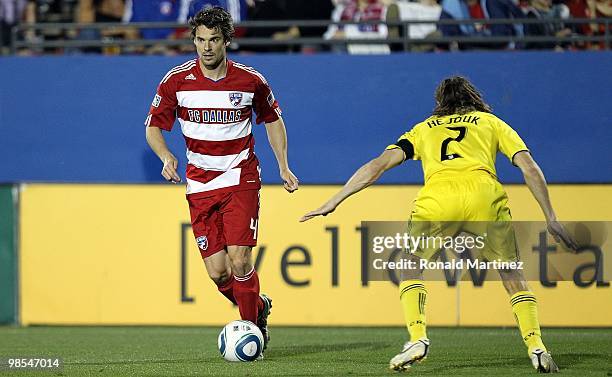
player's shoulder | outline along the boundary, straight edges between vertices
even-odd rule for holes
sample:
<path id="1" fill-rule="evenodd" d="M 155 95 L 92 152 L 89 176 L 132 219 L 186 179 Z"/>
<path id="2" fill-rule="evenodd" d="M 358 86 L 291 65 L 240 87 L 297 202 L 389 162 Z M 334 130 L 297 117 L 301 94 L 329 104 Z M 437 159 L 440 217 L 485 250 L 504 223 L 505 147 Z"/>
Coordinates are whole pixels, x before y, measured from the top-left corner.
<path id="1" fill-rule="evenodd" d="M 421 129 L 423 124 L 426 124 L 423 122 L 425 121 L 414 124 L 406 130 L 404 131 L 400 137 L 400 139 L 406 139 L 412 141 L 416 138 L 417 138 L 420 133 L 420 129 Z"/>
<path id="2" fill-rule="evenodd" d="M 435 115 L 431 115 L 416 124 L 415 127 L 418 126 L 420 126 L 426 124 L 431 121 L 440 118 L 440 116 Z"/>
<path id="3" fill-rule="evenodd" d="M 486 112 L 477 112 L 478 116 L 485 121 L 483 124 L 488 124 L 494 129 L 498 131 L 501 129 L 513 128 L 501 118 L 498 116 L 492 113 Z"/>
<path id="4" fill-rule="evenodd" d="M 185 78 L 183 77 L 186 73 L 188 75 L 191 70 L 195 68 L 197 63 L 197 59 L 192 59 L 188 61 L 174 67 L 169 70 L 164 76 L 160 82 L 160 84 L 164 84 L 180 79 L 178 80 Z"/>
<path id="5" fill-rule="evenodd" d="M 489 112 L 476 111 L 474 112 L 475 116 L 480 117 L 480 118 L 488 121 L 491 123 L 496 123 L 502 121 L 499 117 L 494 114 Z"/>
<path id="6" fill-rule="evenodd" d="M 235 69 L 236 74 L 255 81 L 261 82 L 268 85 L 266 78 L 258 71 L 254 68 L 234 61 L 230 62 Z"/>
<path id="7" fill-rule="evenodd" d="M 439 117 L 435 115 L 432 115 L 428 117 L 417 123 L 413 125 L 412 130 L 417 131 L 424 127 L 428 127 L 428 122 L 439 118 Z"/>

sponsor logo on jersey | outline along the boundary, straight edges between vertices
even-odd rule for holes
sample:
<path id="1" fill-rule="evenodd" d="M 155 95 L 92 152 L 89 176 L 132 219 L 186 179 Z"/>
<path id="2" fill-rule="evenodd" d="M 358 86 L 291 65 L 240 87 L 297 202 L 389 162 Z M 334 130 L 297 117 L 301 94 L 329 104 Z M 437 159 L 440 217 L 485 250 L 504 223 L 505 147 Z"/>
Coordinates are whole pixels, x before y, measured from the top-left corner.
<path id="1" fill-rule="evenodd" d="M 208 246 L 208 241 L 206 236 L 201 236 L 196 239 L 196 241 L 198 246 L 202 251 L 206 251 Z"/>
<path id="2" fill-rule="evenodd" d="M 157 94 L 156 94 L 152 103 L 152 106 L 156 108 L 159 107 L 160 103 L 161 103 L 162 97 Z"/>
<path id="3" fill-rule="evenodd" d="M 225 124 L 239 122 L 241 119 L 241 110 L 232 110 L 210 109 L 188 109 L 187 112 L 187 116 L 189 121 L 199 123 L 204 123 Z"/>
<path id="4" fill-rule="evenodd" d="M 190 74 L 184 78 L 186 79 L 184 80 L 196 80 L 196 78 L 192 73 Z"/>
<path id="5" fill-rule="evenodd" d="M 229 94 L 229 99 L 231 103 L 234 107 L 238 107 L 241 103 L 242 102 L 243 94 L 238 92 L 234 92 Z"/>

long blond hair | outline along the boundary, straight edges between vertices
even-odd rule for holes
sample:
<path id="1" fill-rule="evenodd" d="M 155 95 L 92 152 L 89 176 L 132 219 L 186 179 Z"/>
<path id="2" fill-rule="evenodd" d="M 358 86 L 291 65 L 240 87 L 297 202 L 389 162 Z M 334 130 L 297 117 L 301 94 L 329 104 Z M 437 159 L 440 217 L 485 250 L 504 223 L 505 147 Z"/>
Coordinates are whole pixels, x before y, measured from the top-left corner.
<path id="1" fill-rule="evenodd" d="M 454 76 L 443 80 L 436 89 L 435 94 L 436 106 L 433 111 L 433 115 L 439 116 L 443 116 L 455 114 L 464 114 L 473 111 L 492 112 L 491 108 L 482 98 L 481 94 L 475 86 L 467 79 L 461 76 Z"/>

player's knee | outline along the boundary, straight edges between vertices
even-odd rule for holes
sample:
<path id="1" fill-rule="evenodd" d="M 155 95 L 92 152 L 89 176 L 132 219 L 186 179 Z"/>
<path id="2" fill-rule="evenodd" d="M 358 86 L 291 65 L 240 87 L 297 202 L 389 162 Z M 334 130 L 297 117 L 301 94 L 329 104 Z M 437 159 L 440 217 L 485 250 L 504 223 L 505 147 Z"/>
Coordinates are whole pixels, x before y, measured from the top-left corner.
<path id="1" fill-rule="evenodd" d="M 250 254 L 251 248 L 244 246 L 233 246 L 228 248 L 228 252 L 230 263 L 233 267 L 243 267 L 250 264 L 250 258 L 251 260 Z"/>
<path id="2" fill-rule="evenodd" d="M 503 281 L 512 281 L 521 282 L 525 280 L 521 271 L 520 270 L 510 269 L 498 269 L 498 272 Z"/>
<path id="3" fill-rule="evenodd" d="M 240 257 L 236 258 L 231 261 L 231 265 L 233 274 L 240 276 L 247 274 L 251 268 L 252 267 L 250 262 L 248 258 L 243 258 Z"/>
<path id="4" fill-rule="evenodd" d="M 401 273 L 401 279 L 402 281 L 409 280 L 424 280 L 422 272 L 422 270 L 402 270 Z"/>
<path id="5" fill-rule="evenodd" d="M 241 276 L 246 274 L 251 270 L 252 266 L 250 259 L 250 255 L 247 253 L 236 253 L 230 257 L 230 262 L 233 275 Z"/>
<path id="6" fill-rule="evenodd" d="M 410 280 L 423 280 L 423 276 L 422 271 L 423 271 L 420 267 L 416 268 L 417 267 L 413 268 L 401 270 L 401 281 Z M 415 266 L 419 266 L 421 258 L 419 256 L 412 254 L 406 255 L 406 259 L 415 264 Z"/>
<path id="7" fill-rule="evenodd" d="M 509 270 L 499 269 L 498 271 L 503 282 L 503 284 L 508 293 L 508 294 L 512 295 L 520 291 L 525 291 L 529 289 L 528 285 L 521 271 L 513 270 Z"/>
<path id="8" fill-rule="evenodd" d="M 217 285 L 223 285 L 232 277 L 231 272 L 232 271 L 226 270 L 223 270 L 219 271 L 209 271 L 209 276 L 212 281 Z"/>

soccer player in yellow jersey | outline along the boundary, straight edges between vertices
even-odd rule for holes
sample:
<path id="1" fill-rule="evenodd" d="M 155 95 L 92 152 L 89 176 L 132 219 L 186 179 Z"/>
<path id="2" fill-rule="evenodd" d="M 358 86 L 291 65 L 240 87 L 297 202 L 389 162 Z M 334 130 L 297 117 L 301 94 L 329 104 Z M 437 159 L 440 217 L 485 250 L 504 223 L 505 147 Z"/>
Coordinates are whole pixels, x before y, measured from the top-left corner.
<path id="1" fill-rule="evenodd" d="M 563 242 L 567 247 L 575 249 L 577 244 L 558 221 L 551 205 L 545 179 L 542 172 L 519 135 L 506 123 L 491 113 L 491 109 L 483 100 L 477 89 L 464 77 L 452 77 L 442 81 L 435 92 L 436 106 L 431 116 L 404 134 L 378 157 L 359 168 L 342 189 L 319 208 L 304 215 L 300 221 L 306 221 L 314 217 L 331 213 L 344 200 L 375 182 L 383 173 L 409 159 L 422 160 L 425 182 L 415 201 L 410 221 L 511 221 L 507 196 L 496 176 L 495 163 L 496 155 L 499 150 L 522 171 L 526 183 L 544 213 L 548 230 L 557 242 Z M 530 290 L 520 270 L 498 270 L 508 293 L 514 314 L 534 368 L 541 372 L 557 372 L 558 368 L 542 341 L 535 296 Z M 427 295 L 421 271 L 404 270 L 400 287 L 400 298 L 410 338 L 400 353 L 391 359 L 389 368 L 400 371 L 407 369 L 415 362 L 427 357 L 430 343 L 426 333 L 425 299 Z M 515 261 L 518 257 L 512 233 L 512 239 L 507 240 L 505 249 L 492 251 L 485 258 L 503 261 Z M 433 253 L 417 252 L 412 258 L 431 258 Z"/>

